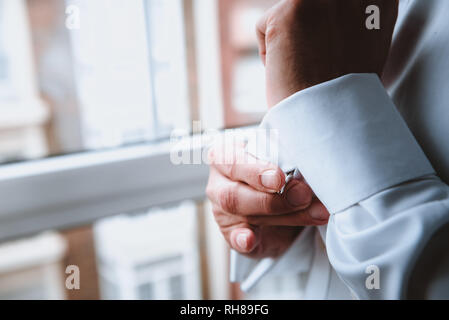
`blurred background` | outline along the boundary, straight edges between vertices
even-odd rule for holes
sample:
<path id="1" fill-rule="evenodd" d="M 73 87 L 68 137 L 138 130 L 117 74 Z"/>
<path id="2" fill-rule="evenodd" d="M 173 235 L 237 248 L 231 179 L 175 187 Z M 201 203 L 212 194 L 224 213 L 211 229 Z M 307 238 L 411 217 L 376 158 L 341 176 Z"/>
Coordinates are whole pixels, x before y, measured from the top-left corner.
<path id="1" fill-rule="evenodd" d="M 265 112 L 264 71 L 258 55 L 255 33 L 255 23 L 277 0 L 0 0 L 0 180 L 15 180 L 4 173 L 16 169 L 14 177 L 27 178 L 29 166 L 44 164 L 50 168 L 66 158 L 76 166 L 76 159 L 69 156 L 113 150 L 117 154 L 131 146 L 146 147 L 167 141 L 172 131 L 178 128 L 193 134 L 199 130 L 191 125 L 193 121 L 201 121 L 201 130 L 245 127 L 259 122 Z M 62 206 L 59 227 L 33 219 L 29 224 L 39 224 L 39 232 L 19 232 L 10 227 L 0 244 L 0 299 L 296 299 L 302 282 L 280 277 L 264 279 L 251 293 L 243 294 L 236 285 L 229 284 L 228 256 L 229 251 L 211 217 L 209 205 L 204 196 L 161 205 L 148 204 L 147 208 L 121 212 L 109 211 L 99 220 L 98 214 L 87 219 L 88 223 L 73 223 Z M 67 269 L 71 264 L 79 267 L 81 280 L 79 289 L 71 290 L 66 287 Z M 36 191 L 46 192 L 46 185 L 31 184 L 27 179 L 18 196 L 26 203 Z M 67 179 L 60 187 L 73 191 L 82 187 Z M 13 216 L 0 207 L 0 225 Z M 41 207 L 52 207 L 53 221 L 58 212 L 48 199 Z M 154 177 L 162 174 L 155 166 L 148 174 Z M 2 195 L 2 204 L 8 203 L 8 196 Z M 69 205 L 75 209 L 79 204 L 74 202 Z M 87 209 L 83 216 L 90 217 Z"/>

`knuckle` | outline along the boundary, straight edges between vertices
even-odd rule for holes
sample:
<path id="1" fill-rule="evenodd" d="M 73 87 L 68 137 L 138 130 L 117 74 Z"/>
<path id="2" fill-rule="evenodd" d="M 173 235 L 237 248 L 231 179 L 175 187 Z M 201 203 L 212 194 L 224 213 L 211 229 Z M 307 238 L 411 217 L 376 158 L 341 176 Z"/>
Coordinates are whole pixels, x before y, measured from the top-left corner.
<path id="1" fill-rule="evenodd" d="M 277 13 L 270 16 L 267 20 L 265 37 L 267 42 L 269 43 L 277 39 L 283 37 L 287 33 L 291 33 L 291 20 L 281 14 Z"/>
<path id="2" fill-rule="evenodd" d="M 220 210 L 219 209 L 214 207 L 212 210 L 212 212 L 215 218 L 221 215 L 222 214 Z"/>
<path id="3" fill-rule="evenodd" d="M 218 208 L 213 208 L 212 212 L 213 214 L 214 219 L 217 225 L 218 225 L 222 232 L 228 228 L 229 228 L 231 222 L 227 216 Z"/>
<path id="4" fill-rule="evenodd" d="M 268 23 L 267 21 L 266 36 L 266 41 L 269 42 L 273 41 L 280 33 L 279 28 L 280 30 L 279 23 L 278 25 L 275 21 L 275 19 L 269 19 Z"/>
<path id="5" fill-rule="evenodd" d="M 267 42 L 283 34 L 292 32 L 292 27 L 302 15 L 303 15 L 310 10 L 306 9 L 316 1 L 314 0 L 286 0 L 270 14 L 266 19 L 266 36 Z"/>
<path id="6" fill-rule="evenodd" d="M 222 209 L 227 212 L 232 213 L 236 213 L 238 206 L 238 198 L 237 187 L 233 184 L 231 184 L 231 185 L 227 187 L 222 189 L 219 193 L 219 203 Z"/>
<path id="7" fill-rule="evenodd" d="M 221 227 L 225 225 L 225 223 L 223 221 L 223 215 L 222 211 L 217 208 L 213 208 L 212 211 L 214 218 L 217 224 Z"/>

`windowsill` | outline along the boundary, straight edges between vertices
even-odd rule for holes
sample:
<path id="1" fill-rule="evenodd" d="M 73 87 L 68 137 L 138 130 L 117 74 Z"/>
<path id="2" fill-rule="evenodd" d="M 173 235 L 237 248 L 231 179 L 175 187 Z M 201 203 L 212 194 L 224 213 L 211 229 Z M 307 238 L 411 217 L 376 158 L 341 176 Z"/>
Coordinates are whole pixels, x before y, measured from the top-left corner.
<path id="1" fill-rule="evenodd" d="M 154 206 L 162 206 L 188 199 L 204 199 L 208 172 L 207 165 L 173 165 L 170 160 L 170 143 L 162 142 L 110 150 L 70 155 L 0 166 L 0 193 L 3 199 L 0 211 L 0 240 L 23 236 L 44 230 L 66 228 L 91 223 L 100 218 L 147 208 Z"/>

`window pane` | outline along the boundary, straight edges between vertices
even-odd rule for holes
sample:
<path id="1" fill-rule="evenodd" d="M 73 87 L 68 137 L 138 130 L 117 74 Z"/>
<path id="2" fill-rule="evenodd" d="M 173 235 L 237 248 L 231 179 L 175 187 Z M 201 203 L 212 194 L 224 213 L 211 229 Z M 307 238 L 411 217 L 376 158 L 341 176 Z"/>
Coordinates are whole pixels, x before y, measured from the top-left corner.
<path id="1" fill-rule="evenodd" d="M 201 275 L 199 253 L 197 215 L 195 204 L 188 202 L 169 209 L 154 209 L 142 214 L 134 215 L 125 215 L 102 220 L 94 225 L 94 232 L 96 253 L 98 260 L 98 271 L 102 276 L 100 282 L 101 296 L 107 298 L 130 299 L 198 299 L 202 298 L 201 287 Z M 107 280 L 104 284 L 102 279 Z"/>
<path id="2" fill-rule="evenodd" d="M 23 160 L 90 150 L 109 148 L 167 138 L 174 129 L 191 130 L 191 121 L 213 118 L 213 126 L 220 128 L 257 123 L 265 113 L 264 70 L 258 56 L 253 24 L 275 0 L 0 0 L 0 162 Z M 225 298 L 232 297 L 228 279 L 228 250 L 206 205 L 188 202 L 169 208 L 154 208 L 99 221 L 91 226 L 62 231 L 52 231 L 26 239 L 0 245 L 0 298 L 170 299 Z M 269 287 L 274 296 L 294 296 L 296 283 L 276 279 L 262 282 L 250 298 L 266 297 L 264 285 Z M 84 281 L 80 290 L 67 290 L 67 266 L 79 266 Z M 26 200 L 37 186 L 26 186 L 23 196 Z M 79 186 L 69 180 L 63 186 L 68 191 Z M 148 174 L 161 174 L 159 166 Z"/>
<path id="3" fill-rule="evenodd" d="M 265 94 L 264 68 L 258 54 L 258 47 L 255 32 L 255 26 L 257 22 L 263 15 L 266 9 L 275 4 L 276 0 L 228 0 L 219 2 L 220 18 L 220 31 L 223 65 L 223 89 L 225 120 L 227 127 L 232 127 L 256 123 L 260 120 L 267 109 Z"/>
<path id="4" fill-rule="evenodd" d="M 220 128 L 258 123 L 266 110 L 263 66 L 258 56 L 254 25 L 274 0 L 212 0 L 206 3 L 202 0 L 100 0 L 96 1 L 78 0 L 0 0 L 0 105 L 2 112 L 0 123 L 0 162 L 29 159 L 89 150 L 115 147 L 169 137 L 173 129 L 192 130 L 192 120 L 215 119 L 213 127 Z"/>
<path id="5" fill-rule="evenodd" d="M 0 0 L 0 105 L 2 112 L 0 123 L 0 162 L 20 160 L 81 151 L 114 147 L 168 137 L 174 128 L 190 129 L 190 108 L 188 99 L 185 42 L 184 6 L 182 0 L 100 0 L 96 1 L 76 0 Z"/>
<path id="6" fill-rule="evenodd" d="M 202 299 L 204 294 L 202 287 L 203 276 L 201 266 L 199 238 L 203 230 L 199 230 L 197 205 L 193 202 L 187 201 L 168 208 L 156 208 L 100 220 L 93 225 L 62 231 L 53 231 L 23 239 L 0 244 L 0 299 Z M 76 273 L 69 266 L 78 268 L 80 276 L 79 280 L 80 290 L 76 289 L 76 278 L 70 277 Z"/>
<path id="7" fill-rule="evenodd" d="M 143 3 L 139 1 L 111 1 L 107 0 L 93 1 L 70 1 L 73 15 L 79 15 L 79 26 L 75 25 L 69 34 L 72 51 L 74 75 L 80 114 L 81 134 L 81 146 L 90 149 L 114 146 L 155 136 L 154 127 L 155 121 L 152 100 L 149 54 L 147 42 L 146 24 Z"/>
<path id="8" fill-rule="evenodd" d="M 103 219 L 91 225 L 60 231 L 51 231 L 27 238 L 4 243 L 0 243 L 0 299 L 136 299 L 140 300 L 183 299 L 301 299 L 306 280 L 302 275 L 269 276 L 265 278 L 248 294 L 242 294 L 235 284 L 233 292 L 229 281 L 228 256 L 229 252 L 221 234 L 213 223 L 213 216 L 209 205 L 188 201 L 166 208 L 155 208 Z M 76 280 L 73 266 L 79 268 L 80 282 L 80 290 L 75 289 Z"/>

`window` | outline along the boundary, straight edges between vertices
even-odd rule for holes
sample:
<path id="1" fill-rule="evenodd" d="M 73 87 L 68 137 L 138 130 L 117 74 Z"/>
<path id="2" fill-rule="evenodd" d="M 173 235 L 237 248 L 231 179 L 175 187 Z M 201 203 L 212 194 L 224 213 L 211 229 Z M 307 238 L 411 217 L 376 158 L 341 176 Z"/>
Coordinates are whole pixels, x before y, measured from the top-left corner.
<path id="1" fill-rule="evenodd" d="M 0 0 L 0 164 L 0 191 L 2 195 L 0 217 L 0 286 L 9 290 L 0 292 L 2 298 L 124 298 L 158 299 L 185 298 L 235 298 L 227 281 L 227 249 L 213 221 L 204 193 L 208 172 L 206 165 L 174 165 L 170 160 L 170 134 L 177 128 L 189 135 L 208 129 L 220 129 L 256 123 L 262 118 L 264 107 L 263 68 L 258 58 L 253 23 L 273 1 L 195 0 Z M 68 264 L 78 266 L 83 276 L 82 290 L 69 290 L 64 286 Z M 179 237 L 163 246 L 157 242 L 170 230 Z M 198 120 L 202 121 L 200 129 L 191 124 Z"/>
<path id="2" fill-rule="evenodd" d="M 277 2 L 272 0 L 231 0 L 218 2 L 220 10 L 220 34 L 222 53 L 222 71 L 224 111 L 225 122 L 229 128 L 258 122 L 266 111 L 267 107 L 265 98 L 264 69 L 258 54 L 257 38 L 255 36 L 255 25 L 267 9 Z"/>

